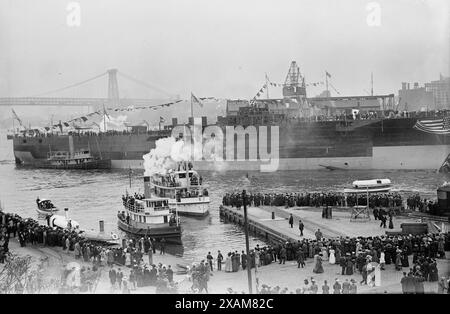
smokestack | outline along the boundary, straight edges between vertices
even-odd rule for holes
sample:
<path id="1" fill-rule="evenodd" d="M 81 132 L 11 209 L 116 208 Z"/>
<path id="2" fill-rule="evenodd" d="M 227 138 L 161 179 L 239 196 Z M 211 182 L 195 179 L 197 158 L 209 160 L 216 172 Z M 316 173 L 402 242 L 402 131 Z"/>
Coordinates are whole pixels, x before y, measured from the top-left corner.
<path id="1" fill-rule="evenodd" d="M 145 198 L 150 198 L 151 196 L 150 178 L 150 177 L 151 176 L 144 176 L 144 192 Z"/>

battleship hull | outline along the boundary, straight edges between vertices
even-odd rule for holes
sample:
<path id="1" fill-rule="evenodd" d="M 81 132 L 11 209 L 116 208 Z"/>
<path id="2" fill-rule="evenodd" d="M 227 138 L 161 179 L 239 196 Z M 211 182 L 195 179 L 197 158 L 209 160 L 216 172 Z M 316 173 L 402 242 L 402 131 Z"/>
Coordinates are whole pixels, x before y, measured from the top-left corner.
<path id="1" fill-rule="evenodd" d="M 255 126 L 256 134 L 253 145 L 248 135 L 245 141 L 245 153 L 239 157 L 236 140 L 233 148 L 234 156 L 227 156 L 227 137 L 225 125 L 218 125 L 224 132 L 223 149 L 223 161 L 198 160 L 193 163 L 197 170 L 261 170 L 261 166 L 269 162 L 260 159 L 261 152 L 271 152 L 273 143 L 278 146 L 279 156 L 272 161 L 276 166 L 276 170 L 346 169 L 429 169 L 437 170 L 442 166 L 450 152 L 450 136 L 426 133 L 415 129 L 416 118 L 392 118 L 388 119 L 358 120 L 344 123 L 340 121 L 308 122 L 287 122 L 279 124 L 279 137 L 266 142 L 260 141 L 260 126 Z M 111 160 L 111 168 L 143 168 L 142 156 L 154 148 L 157 139 L 170 136 L 171 130 L 153 131 L 142 134 L 119 133 L 111 135 L 82 135 L 72 136 L 75 149 L 91 147 L 91 154 L 97 157 Z M 16 163 L 32 163 L 45 158 L 50 150 L 68 150 L 68 136 L 52 136 L 48 137 L 13 138 Z M 269 139 L 274 125 L 267 126 Z"/>

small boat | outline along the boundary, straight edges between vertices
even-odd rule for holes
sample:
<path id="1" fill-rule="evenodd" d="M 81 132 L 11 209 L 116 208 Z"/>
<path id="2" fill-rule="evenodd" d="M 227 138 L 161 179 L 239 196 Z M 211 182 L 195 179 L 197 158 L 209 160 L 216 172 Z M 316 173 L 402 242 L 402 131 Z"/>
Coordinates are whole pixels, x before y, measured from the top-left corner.
<path id="1" fill-rule="evenodd" d="M 169 198 L 159 198 L 155 197 L 138 199 L 132 196 L 127 196 L 123 201 L 123 203 L 125 210 L 118 213 L 118 227 L 123 231 L 134 236 L 147 236 L 160 240 L 164 238 L 166 242 L 177 243 L 181 243 L 181 228 L 179 220 L 176 214 L 170 212 L 169 203 Z"/>
<path id="2" fill-rule="evenodd" d="M 111 160 L 107 159 L 99 159 L 92 156 L 89 150 L 85 149 L 86 150 L 72 151 L 74 152 L 62 151 L 52 151 L 47 154 L 47 160 L 41 163 L 34 165 L 39 168 L 62 169 L 111 169 Z"/>
<path id="3" fill-rule="evenodd" d="M 68 218 L 67 216 L 55 215 L 50 215 L 52 216 L 47 216 L 47 222 L 50 227 L 56 227 L 58 228 L 70 230 L 79 229 L 79 223 L 73 220 Z"/>
<path id="4" fill-rule="evenodd" d="M 166 175 L 156 174 L 150 177 L 144 177 L 145 195 L 153 195 L 157 197 L 164 197 L 169 198 L 169 204 L 171 211 L 179 215 L 203 217 L 209 214 L 209 210 L 210 200 L 207 189 L 203 187 L 203 179 L 193 168 L 191 163 L 182 162 L 178 164 L 177 170 L 171 169 Z"/>
<path id="5" fill-rule="evenodd" d="M 54 205 L 50 200 L 46 199 L 39 199 L 39 197 L 36 201 L 37 205 L 36 212 L 37 210 L 38 214 L 45 216 L 50 215 L 52 215 L 59 211 L 60 210 L 56 207 Z"/>
<path id="6" fill-rule="evenodd" d="M 339 170 L 348 170 L 348 166 L 343 167 L 339 167 L 331 165 L 325 165 L 319 164 L 319 166 L 323 167 L 328 170 L 332 171 Z"/>
<path id="7" fill-rule="evenodd" d="M 345 190 L 346 193 L 363 193 L 367 192 L 372 193 L 376 193 L 389 192 L 392 188 L 390 179 L 373 179 L 369 180 L 357 180 L 352 183 L 352 188 L 346 189 Z"/>

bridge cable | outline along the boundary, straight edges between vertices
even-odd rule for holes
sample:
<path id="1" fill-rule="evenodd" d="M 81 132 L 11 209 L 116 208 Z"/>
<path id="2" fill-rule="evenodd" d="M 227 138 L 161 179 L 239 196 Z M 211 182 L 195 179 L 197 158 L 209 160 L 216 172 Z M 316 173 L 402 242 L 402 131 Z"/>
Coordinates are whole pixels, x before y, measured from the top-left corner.
<path id="1" fill-rule="evenodd" d="M 142 85 L 152 90 L 155 90 L 166 95 L 170 97 L 173 97 L 174 95 L 162 89 L 155 86 L 149 84 L 145 82 L 134 78 L 121 72 L 118 72 L 119 75 L 138 84 Z"/>
<path id="2" fill-rule="evenodd" d="M 32 97 L 38 97 L 58 92 L 71 88 L 81 85 L 96 79 L 101 77 L 107 74 L 107 72 L 104 72 L 104 73 L 97 75 L 93 77 L 77 83 L 61 88 L 43 93 L 31 96 Z"/>

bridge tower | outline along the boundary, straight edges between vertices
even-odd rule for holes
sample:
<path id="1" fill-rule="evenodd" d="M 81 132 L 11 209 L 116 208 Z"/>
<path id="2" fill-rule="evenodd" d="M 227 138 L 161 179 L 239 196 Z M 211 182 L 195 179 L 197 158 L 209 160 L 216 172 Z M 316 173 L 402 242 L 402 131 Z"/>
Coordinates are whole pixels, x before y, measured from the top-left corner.
<path id="1" fill-rule="evenodd" d="M 119 104 L 119 92 L 118 87 L 117 74 L 118 70 L 116 69 L 110 69 L 107 71 L 108 75 L 108 101 L 109 105 L 114 106 L 118 106 Z"/>

